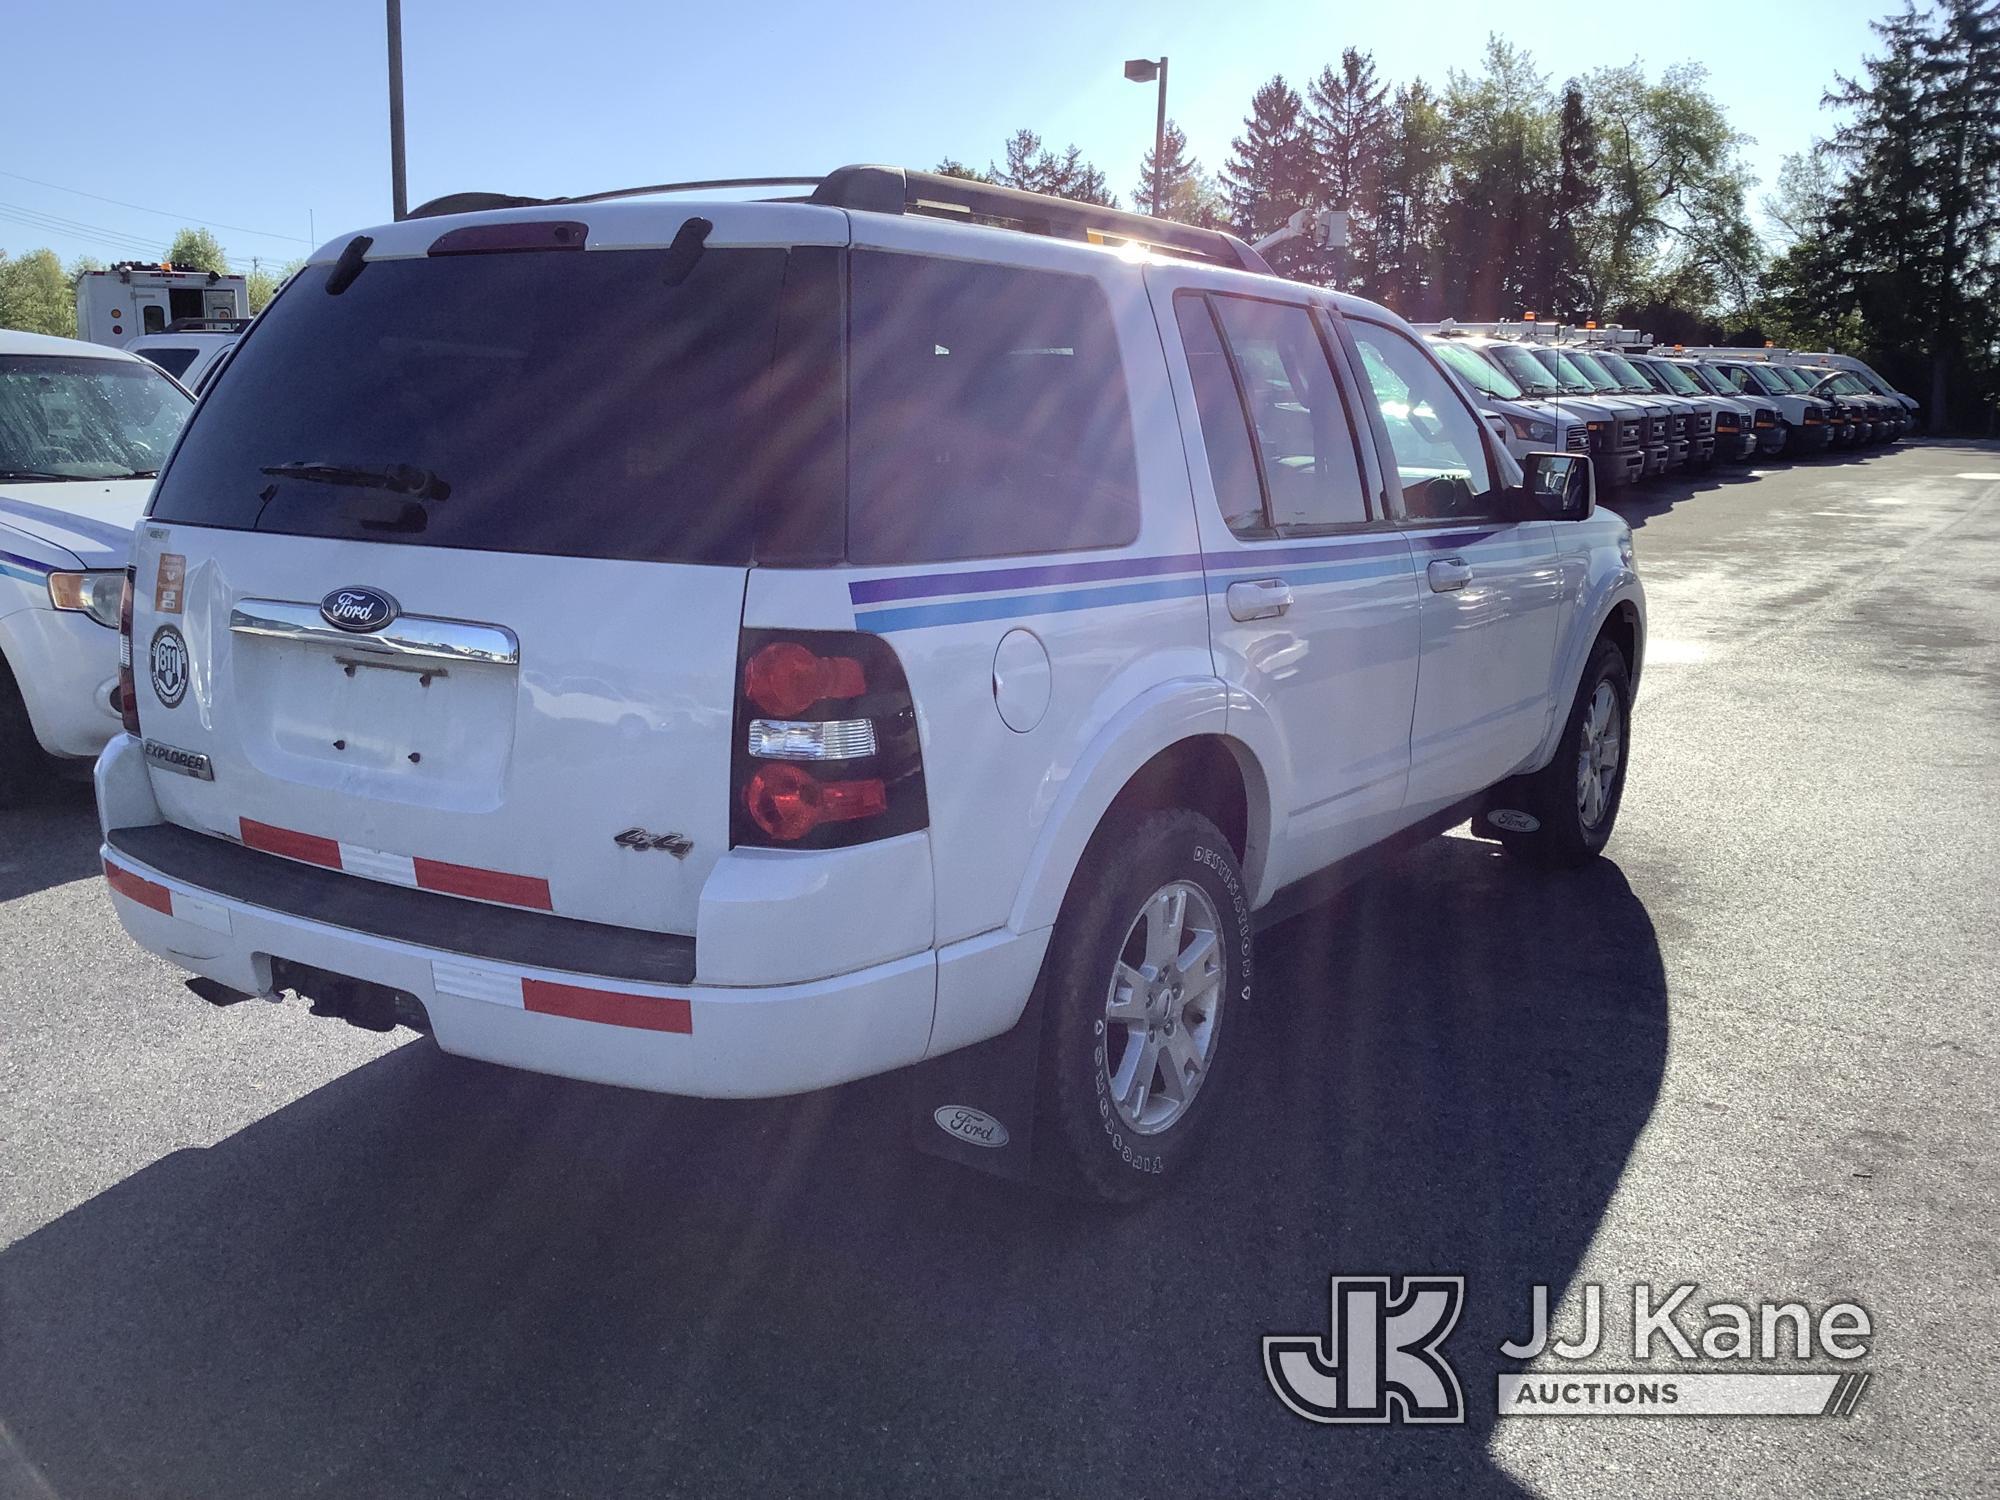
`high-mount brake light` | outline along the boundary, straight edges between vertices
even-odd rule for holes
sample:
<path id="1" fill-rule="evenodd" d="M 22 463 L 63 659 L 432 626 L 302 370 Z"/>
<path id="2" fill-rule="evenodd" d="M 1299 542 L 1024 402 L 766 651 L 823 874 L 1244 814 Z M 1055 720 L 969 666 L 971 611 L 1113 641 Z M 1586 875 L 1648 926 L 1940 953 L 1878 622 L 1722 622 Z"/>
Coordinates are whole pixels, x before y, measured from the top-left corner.
<path id="1" fill-rule="evenodd" d="M 751 628 L 743 631 L 734 718 L 731 837 L 737 846 L 819 849 L 844 847 L 897 836 L 928 826 L 928 804 L 915 708 L 901 662 L 881 636 L 847 631 L 778 631 Z"/>
<path id="2" fill-rule="evenodd" d="M 119 607 L 119 622 L 120 638 L 117 695 L 122 725 L 126 733 L 136 735 L 142 733 L 138 716 L 133 644 L 133 623 L 135 570 L 128 566 L 125 572 Z"/>
<path id="3" fill-rule="evenodd" d="M 823 657 L 795 641 L 779 641 L 763 648 L 750 658 L 744 667 L 744 690 L 751 703 L 766 714 L 780 719 L 796 719 L 819 702 L 857 698 L 867 690 L 866 676 L 859 661 L 845 656 Z"/>

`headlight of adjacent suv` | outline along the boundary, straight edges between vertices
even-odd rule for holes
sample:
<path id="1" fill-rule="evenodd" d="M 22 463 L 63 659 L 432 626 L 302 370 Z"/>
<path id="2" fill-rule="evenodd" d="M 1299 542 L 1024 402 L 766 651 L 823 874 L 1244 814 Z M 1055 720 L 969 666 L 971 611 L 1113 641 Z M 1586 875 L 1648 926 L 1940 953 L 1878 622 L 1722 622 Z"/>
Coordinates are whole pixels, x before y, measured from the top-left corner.
<path id="1" fill-rule="evenodd" d="M 1553 443 L 1556 436 L 1556 427 L 1550 423 L 1508 414 L 1506 419 L 1516 436 L 1524 441 L 1532 442 Z"/>
<path id="2" fill-rule="evenodd" d="M 58 572 L 49 574 L 48 589 L 53 607 L 58 610 L 84 613 L 97 623 L 111 629 L 119 628 L 120 599 L 125 573 L 120 571 Z"/>

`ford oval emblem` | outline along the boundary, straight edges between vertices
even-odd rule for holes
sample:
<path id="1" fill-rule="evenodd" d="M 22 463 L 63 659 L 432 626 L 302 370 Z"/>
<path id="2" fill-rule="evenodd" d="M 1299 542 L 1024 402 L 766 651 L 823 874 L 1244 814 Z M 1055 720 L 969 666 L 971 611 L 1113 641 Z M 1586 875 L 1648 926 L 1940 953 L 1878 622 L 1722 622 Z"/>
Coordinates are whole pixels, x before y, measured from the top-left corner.
<path id="1" fill-rule="evenodd" d="M 1010 1137 L 1003 1123 L 982 1111 L 967 1106 L 947 1105 L 934 1110 L 933 1121 L 948 1135 L 972 1145 L 988 1148 L 1002 1148 L 1008 1144 Z"/>
<path id="2" fill-rule="evenodd" d="M 324 597 L 320 604 L 320 613 L 329 624 L 344 631 L 362 633 L 379 630 L 398 617 L 401 608 L 394 599 L 382 591 L 365 587 L 349 587 L 335 590 Z"/>

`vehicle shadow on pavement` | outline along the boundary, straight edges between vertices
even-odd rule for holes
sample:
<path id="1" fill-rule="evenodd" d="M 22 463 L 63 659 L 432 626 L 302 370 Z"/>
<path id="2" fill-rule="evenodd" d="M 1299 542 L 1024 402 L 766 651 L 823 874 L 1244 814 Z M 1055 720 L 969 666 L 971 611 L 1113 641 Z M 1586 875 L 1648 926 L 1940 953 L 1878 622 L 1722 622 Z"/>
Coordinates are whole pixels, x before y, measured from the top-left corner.
<path id="1" fill-rule="evenodd" d="M 71 1495 L 802 1493 L 1018 1494 L 1525 1493 L 1488 1459 L 1499 1343 L 1523 1332 L 1530 1283 L 1562 1287 L 1579 1265 L 1659 1092 L 1668 1042 L 1665 980 L 1650 918 L 1610 860 L 1569 874 L 1527 871 L 1487 844 L 1456 836 L 1414 850 L 1342 897 L 1264 934 L 1256 1005 L 1239 1026 L 1235 1105 L 1189 1179 L 1162 1201 L 1105 1212 L 970 1174 L 909 1151 L 903 1081 L 892 1077 L 790 1101 L 709 1104 L 586 1086 L 450 1060 L 418 1041 L 346 1075 L 212 1147 L 172 1154 L 0 1253 L 0 1492 Z M 1324 1332 L 1332 1272 L 1465 1275 L 1467 1309 L 1446 1347 L 1466 1394 L 1466 1427 L 1313 1427 L 1282 1409 L 1260 1371 L 1261 1334 Z"/>
<path id="2" fill-rule="evenodd" d="M 59 780 L 37 790 L 37 794 L 22 806 L 0 810 L 0 903 L 100 873 L 99 835 L 92 789 L 88 781 Z"/>
<path id="3" fill-rule="evenodd" d="M 1638 485 L 1600 492 L 1600 504 L 1621 516 L 1636 531 L 1649 521 L 1696 497 L 1756 484 L 1759 476 L 1749 470 L 1777 461 L 1761 457 L 1755 465 L 1740 464 L 1718 465 L 1704 471 L 1651 479 Z"/>

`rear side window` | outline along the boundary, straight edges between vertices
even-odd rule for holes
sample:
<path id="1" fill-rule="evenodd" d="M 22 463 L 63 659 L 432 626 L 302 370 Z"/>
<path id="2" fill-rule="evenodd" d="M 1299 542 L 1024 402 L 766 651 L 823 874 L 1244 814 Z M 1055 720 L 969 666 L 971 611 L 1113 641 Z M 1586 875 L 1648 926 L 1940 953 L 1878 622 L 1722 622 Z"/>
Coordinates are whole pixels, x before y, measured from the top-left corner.
<path id="1" fill-rule="evenodd" d="M 1122 365 L 1108 302 L 1095 282 L 1084 276 L 859 249 L 851 256 L 848 557 L 860 563 L 923 562 L 1123 546 L 1139 535 L 1139 505 L 1133 431 Z"/>
<path id="2" fill-rule="evenodd" d="M 763 547 L 787 560 L 838 557 L 841 510 L 838 251 L 801 249 L 709 248 L 683 276 L 664 250 L 498 253 L 371 261 L 340 295 L 327 294 L 328 265 L 303 270 L 233 351 L 225 377 L 214 382 L 156 494 L 152 514 L 165 521 L 289 534 L 481 550 L 658 561 L 749 563 Z"/>
<path id="3" fill-rule="evenodd" d="M 155 347 L 133 351 L 176 378 L 183 376 L 198 354 L 197 349 L 182 347 Z"/>
<path id="4" fill-rule="evenodd" d="M 1355 430 L 1309 308 L 1228 295 L 1200 296 L 1184 292 L 1175 298 L 1176 313 L 1188 358 L 1218 500 L 1232 532 L 1247 538 L 1306 535 L 1367 522 L 1368 514 Z"/>

